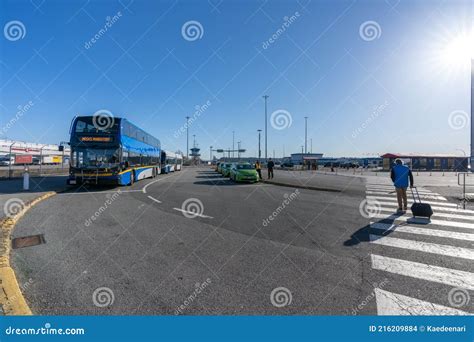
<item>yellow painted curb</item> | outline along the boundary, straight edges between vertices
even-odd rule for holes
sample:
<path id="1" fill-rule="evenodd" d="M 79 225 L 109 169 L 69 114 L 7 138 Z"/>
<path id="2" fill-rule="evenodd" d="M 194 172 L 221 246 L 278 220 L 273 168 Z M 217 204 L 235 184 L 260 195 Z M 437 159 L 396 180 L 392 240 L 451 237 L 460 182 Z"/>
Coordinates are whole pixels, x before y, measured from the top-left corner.
<path id="1" fill-rule="evenodd" d="M 38 203 L 56 194 L 56 192 L 49 192 L 25 204 L 20 211 L 11 217 L 7 217 L 1 220 L 0 221 L 0 305 L 2 306 L 4 315 L 31 315 L 32 313 L 23 295 L 13 270 L 10 265 L 11 238 L 11 234 L 16 224 L 21 217 L 23 217 L 28 210 Z"/>

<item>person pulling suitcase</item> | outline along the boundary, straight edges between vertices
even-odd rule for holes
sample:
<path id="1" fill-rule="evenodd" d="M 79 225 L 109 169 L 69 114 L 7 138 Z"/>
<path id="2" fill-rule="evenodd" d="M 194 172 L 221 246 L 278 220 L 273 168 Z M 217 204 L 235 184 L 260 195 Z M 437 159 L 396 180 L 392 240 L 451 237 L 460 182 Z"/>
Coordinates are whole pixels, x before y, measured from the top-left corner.
<path id="1" fill-rule="evenodd" d="M 397 196 L 398 206 L 397 212 L 402 213 L 406 212 L 408 207 L 407 204 L 407 189 L 409 184 L 412 189 L 414 185 L 414 181 L 412 173 L 409 167 L 403 164 L 403 162 L 400 158 L 395 160 L 395 165 L 392 167 L 390 176 L 394 184 Z"/>

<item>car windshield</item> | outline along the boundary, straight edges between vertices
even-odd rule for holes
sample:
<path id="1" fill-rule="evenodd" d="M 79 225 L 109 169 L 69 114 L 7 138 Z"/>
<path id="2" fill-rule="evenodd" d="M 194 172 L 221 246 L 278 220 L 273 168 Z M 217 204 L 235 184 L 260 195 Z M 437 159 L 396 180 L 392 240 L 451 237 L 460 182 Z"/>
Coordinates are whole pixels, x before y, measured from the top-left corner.
<path id="1" fill-rule="evenodd" d="M 250 170 L 255 168 L 250 164 L 239 164 L 238 166 L 237 164 L 237 169 L 242 170 Z"/>
<path id="2" fill-rule="evenodd" d="M 75 149 L 72 154 L 72 166 L 79 168 L 111 168 L 118 165 L 119 161 L 119 150 L 114 148 L 105 149 L 91 148 L 83 148 L 79 149 Z"/>
<path id="3" fill-rule="evenodd" d="M 224 164 L 224 167 L 229 168 L 230 168 L 232 164 Z"/>

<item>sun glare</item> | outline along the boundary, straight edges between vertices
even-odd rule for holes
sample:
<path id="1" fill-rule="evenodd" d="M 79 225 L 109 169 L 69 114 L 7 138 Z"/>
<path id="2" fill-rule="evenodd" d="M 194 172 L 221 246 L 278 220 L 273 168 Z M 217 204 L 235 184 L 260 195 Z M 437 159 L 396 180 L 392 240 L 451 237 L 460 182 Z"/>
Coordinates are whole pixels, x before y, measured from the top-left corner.
<path id="1" fill-rule="evenodd" d="M 442 58 L 444 63 L 449 67 L 449 66 L 453 67 L 465 65 L 466 63 L 470 63 L 470 61 L 474 56 L 474 46 L 473 37 L 468 34 L 463 34 L 453 38 L 444 48 L 442 52 Z"/>

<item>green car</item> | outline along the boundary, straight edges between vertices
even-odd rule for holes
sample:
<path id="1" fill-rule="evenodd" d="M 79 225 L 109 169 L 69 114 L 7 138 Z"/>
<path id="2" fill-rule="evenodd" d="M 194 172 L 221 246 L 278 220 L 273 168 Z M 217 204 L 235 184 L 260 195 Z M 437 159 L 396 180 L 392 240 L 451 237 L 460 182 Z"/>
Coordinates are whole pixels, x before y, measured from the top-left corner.
<path id="1" fill-rule="evenodd" d="M 230 172 L 230 178 L 235 181 L 238 182 L 258 182 L 259 178 L 257 172 L 255 168 L 252 164 L 248 163 L 238 163 L 233 165 Z"/>
<path id="2" fill-rule="evenodd" d="M 222 164 L 221 165 L 221 173 L 224 177 L 228 177 L 230 176 L 230 172 L 232 165 L 231 163 L 224 163 Z"/>

